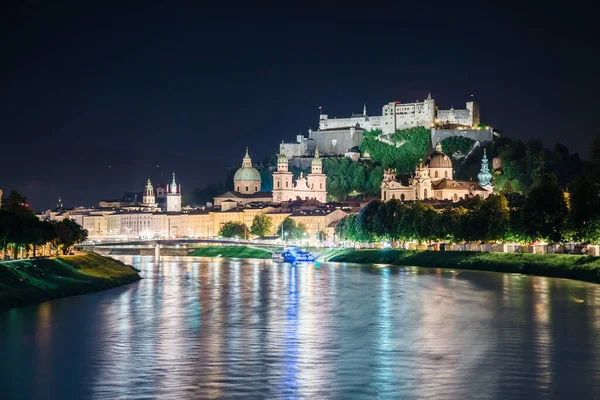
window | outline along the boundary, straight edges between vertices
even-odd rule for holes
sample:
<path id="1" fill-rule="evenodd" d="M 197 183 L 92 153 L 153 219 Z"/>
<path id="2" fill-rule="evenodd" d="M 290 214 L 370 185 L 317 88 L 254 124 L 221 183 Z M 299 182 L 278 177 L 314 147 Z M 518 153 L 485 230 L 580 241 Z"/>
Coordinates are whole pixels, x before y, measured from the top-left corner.
<path id="1" fill-rule="evenodd" d="M 247 185 L 245 188 L 246 193 L 247 192 L 249 191 L 249 187 Z"/>
<path id="2" fill-rule="evenodd" d="M 405 199 L 405 195 L 403 194 L 402 193 L 400 197 L 401 201 L 404 201 Z"/>
<path id="3" fill-rule="evenodd" d="M 427 199 L 427 189 L 424 189 L 424 198 Z"/>
<path id="4" fill-rule="evenodd" d="M 438 178 L 438 172 L 436 169 L 435 174 L 435 178 Z"/>
<path id="5" fill-rule="evenodd" d="M 458 195 L 455 193 L 453 197 L 454 199 L 454 201 L 458 201 Z"/>
<path id="6" fill-rule="evenodd" d="M 259 191 L 258 190 L 256 185 L 255 188 L 255 192 Z"/>
<path id="7" fill-rule="evenodd" d="M 383 196 L 383 200 L 386 201 L 387 197 L 387 192 L 384 191 Z"/>
<path id="8" fill-rule="evenodd" d="M 320 189 L 324 188 L 322 187 L 322 183 L 320 183 Z"/>
<path id="9" fill-rule="evenodd" d="M 448 178 L 448 171 L 445 171 L 444 175 L 445 173 L 445 178 Z"/>
<path id="10" fill-rule="evenodd" d="M 280 183 L 278 180 L 277 182 L 277 186 L 279 189 L 280 185 Z"/>
<path id="11" fill-rule="evenodd" d="M 240 192 L 238 191 L 240 191 L 240 187 L 238 185 L 236 191 Z"/>
<path id="12" fill-rule="evenodd" d="M 392 199 L 395 199 L 395 194 L 392 194 Z"/>
<path id="13" fill-rule="evenodd" d="M 286 181 L 286 189 L 289 185 L 287 184 L 290 182 Z"/>

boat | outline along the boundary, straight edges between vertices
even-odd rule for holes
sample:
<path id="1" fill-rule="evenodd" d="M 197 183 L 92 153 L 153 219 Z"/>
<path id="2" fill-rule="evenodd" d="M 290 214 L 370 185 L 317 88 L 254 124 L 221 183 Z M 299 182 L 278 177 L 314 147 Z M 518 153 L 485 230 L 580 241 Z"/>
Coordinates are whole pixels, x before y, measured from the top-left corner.
<path id="1" fill-rule="evenodd" d="M 296 248 L 287 248 L 281 255 L 283 259 L 283 262 L 293 263 L 302 262 L 314 262 L 315 258 L 313 254 Z"/>

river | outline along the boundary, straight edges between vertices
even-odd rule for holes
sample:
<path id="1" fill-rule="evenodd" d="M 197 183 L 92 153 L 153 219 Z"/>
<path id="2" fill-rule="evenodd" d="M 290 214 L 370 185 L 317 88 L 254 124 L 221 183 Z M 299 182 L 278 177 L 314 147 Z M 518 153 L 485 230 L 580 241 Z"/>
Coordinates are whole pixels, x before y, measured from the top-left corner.
<path id="1" fill-rule="evenodd" d="M 493 273 L 417 268 L 362 267 L 331 263 L 292 266 L 269 261 L 203 260 L 193 257 L 164 257 L 158 267 L 152 257 L 122 256 L 122 260 L 142 270 L 143 281 L 104 292 L 57 300 L 0 313 L 0 399 L 79 399 L 302 398 L 398 398 L 473 399 L 600 398 L 600 285 L 565 280 Z"/>

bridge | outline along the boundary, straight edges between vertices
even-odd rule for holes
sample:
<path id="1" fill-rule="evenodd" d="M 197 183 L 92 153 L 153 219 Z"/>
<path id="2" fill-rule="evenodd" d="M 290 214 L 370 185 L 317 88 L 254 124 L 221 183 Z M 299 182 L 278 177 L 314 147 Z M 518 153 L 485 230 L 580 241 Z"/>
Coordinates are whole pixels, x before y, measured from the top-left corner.
<path id="1" fill-rule="evenodd" d="M 120 250 L 135 249 L 153 251 L 155 259 L 160 259 L 162 249 L 174 250 L 181 253 L 181 255 L 186 255 L 191 250 L 199 247 L 208 245 L 221 246 L 245 246 L 257 248 L 262 248 L 267 251 L 273 251 L 269 248 L 276 247 L 282 247 L 282 245 L 271 242 L 262 242 L 242 240 L 224 239 L 150 239 L 146 240 L 114 241 L 115 242 L 82 243 L 75 246 L 77 250 L 89 251 L 102 253 L 113 250 Z"/>

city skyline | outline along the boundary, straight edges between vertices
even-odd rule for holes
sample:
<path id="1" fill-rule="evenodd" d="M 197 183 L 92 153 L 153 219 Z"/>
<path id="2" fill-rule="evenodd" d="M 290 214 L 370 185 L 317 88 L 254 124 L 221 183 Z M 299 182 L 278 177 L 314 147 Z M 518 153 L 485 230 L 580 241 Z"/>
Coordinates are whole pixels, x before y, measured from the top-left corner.
<path id="1" fill-rule="evenodd" d="M 598 83 L 592 54 L 589 62 L 571 61 L 589 53 L 594 27 L 572 10 L 541 9 L 532 3 L 518 8 L 459 5 L 450 10 L 456 18 L 447 18 L 443 8 L 431 10 L 396 4 L 387 10 L 330 7 L 296 9 L 292 15 L 276 8 L 235 9 L 182 7 L 117 8 L 76 5 L 67 10 L 23 4 L 3 7 L 3 46 L 9 61 L 2 66 L 4 118 L 0 124 L 6 147 L 18 149 L 25 137 L 32 145 L 25 155 L 20 151 L 4 152 L 0 180 L 4 192 L 15 188 L 27 196 L 35 209 L 51 208 L 60 196 L 69 205 L 92 204 L 100 198 L 141 189 L 148 176 L 155 178 L 176 171 L 187 191 L 224 180 L 228 167 L 237 167 L 240 150 L 252 145 L 255 161 L 276 152 L 280 140 L 293 141 L 296 135 L 318 127 L 319 111 L 340 118 L 363 109 L 378 110 L 389 101 L 411 102 L 424 99 L 430 91 L 441 108 L 459 107 L 473 95 L 482 105 L 481 121 L 518 140 L 542 139 L 549 148 L 559 141 L 586 157 L 591 138 Z"/>

